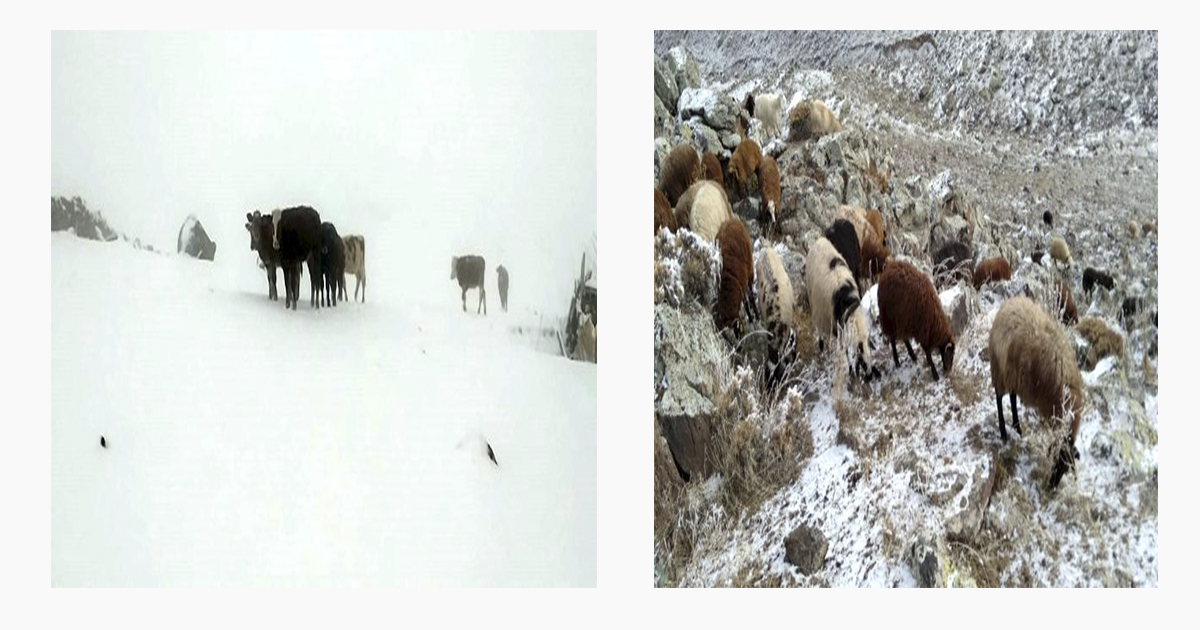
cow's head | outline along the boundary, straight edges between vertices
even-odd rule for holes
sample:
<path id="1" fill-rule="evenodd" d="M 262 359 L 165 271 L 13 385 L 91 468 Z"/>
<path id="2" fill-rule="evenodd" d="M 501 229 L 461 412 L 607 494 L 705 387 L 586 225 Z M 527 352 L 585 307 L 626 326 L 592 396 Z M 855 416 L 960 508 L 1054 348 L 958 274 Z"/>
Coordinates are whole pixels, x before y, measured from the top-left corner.
<path id="1" fill-rule="evenodd" d="M 253 214 L 247 213 L 247 222 L 245 226 L 251 236 L 250 248 L 253 252 L 259 250 L 259 244 L 272 241 L 273 235 L 273 225 L 270 215 L 262 215 L 261 212 L 256 210 Z"/>

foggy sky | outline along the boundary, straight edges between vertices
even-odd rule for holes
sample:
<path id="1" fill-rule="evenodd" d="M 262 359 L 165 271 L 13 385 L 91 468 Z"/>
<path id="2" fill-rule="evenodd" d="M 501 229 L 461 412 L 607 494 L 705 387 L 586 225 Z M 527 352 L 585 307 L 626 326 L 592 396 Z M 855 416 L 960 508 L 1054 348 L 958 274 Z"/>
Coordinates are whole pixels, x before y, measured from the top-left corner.
<path id="1" fill-rule="evenodd" d="M 173 253 L 183 218 L 195 212 L 218 247 L 216 256 L 243 256 L 251 273 L 256 273 L 244 226 L 245 212 L 311 204 L 343 234 L 363 233 L 369 245 L 417 247 L 428 253 L 432 272 L 446 276 L 451 253 L 482 253 L 490 265 L 506 264 L 516 283 L 546 276 L 538 301 L 561 312 L 582 252 L 593 255 L 596 229 L 596 37 L 591 33 L 332 33 L 52 33 L 51 195 L 81 196 L 117 230 Z M 410 242 L 373 243 L 372 229 L 395 219 L 412 224 Z"/>

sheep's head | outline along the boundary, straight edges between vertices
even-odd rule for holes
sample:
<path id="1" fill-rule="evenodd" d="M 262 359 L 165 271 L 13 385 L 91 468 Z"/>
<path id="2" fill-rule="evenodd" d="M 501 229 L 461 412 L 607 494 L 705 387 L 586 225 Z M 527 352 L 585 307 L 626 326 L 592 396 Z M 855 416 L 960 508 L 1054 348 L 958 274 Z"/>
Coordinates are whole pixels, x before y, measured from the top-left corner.
<path id="1" fill-rule="evenodd" d="M 1066 437 L 1058 452 L 1054 469 L 1049 482 L 1050 489 L 1056 488 L 1065 474 L 1069 471 L 1074 472 L 1076 468 L 1076 463 L 1079 457 L 1078 451 L 1071 441 L 1070 437 Z"/>
<path id="2" fill-rule="evenodd" d="M 948 375 L 952 369 L 955 346 L 954 342 L 952 341 L 946 344 L 941 350 L 941 354 L 943 366 L 943 371 Z"/>
<path id="3" fill-rule="evenodd" d="M 456 279 L 457 275 L 457 270 L 458 256 L 453 256 L 451 264 L 451 274 L 450 279 Z"/>

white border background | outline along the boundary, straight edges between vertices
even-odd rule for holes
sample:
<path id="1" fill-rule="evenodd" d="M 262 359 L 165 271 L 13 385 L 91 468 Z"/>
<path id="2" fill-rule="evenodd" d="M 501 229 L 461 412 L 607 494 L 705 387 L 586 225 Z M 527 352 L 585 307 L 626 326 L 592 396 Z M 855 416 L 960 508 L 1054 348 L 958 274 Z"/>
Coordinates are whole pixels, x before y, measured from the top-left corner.
<path id="1" fill-rule="evenodd" d="M 759 624 L 842 627 L 868 624 L 989 627 L 1012 624 L 1157 627 L 1162 621 L 1193 624 L 1189 598 L 1195 591 L 1195 468 L 1188 465 L 1195 442 L 1195 408 L 1183 393 L 1193 388 L 1194 296 L 1184 255 L 1195 251 L 1194 165 L 1183 152 L 1197 143 L 1193 116 L 1184 113 L 1195 89 L 1194 32 L 1181 11 L 1147 3 L 1052 8 L 1049 3 L 947 3 L 935 8 L 893 4 L 873 7 L 865 3 L 664 3 L 660 8 L 616 2 L 575 7 L 503 4 L 339 3 L 335 6 L 282 2 L 260 8 L 248 2 L 205 2 L 162 11 L 156 3 L 8 4 L 5 25 L 23 30 L 0 36 L 3 206 L 9 271 L 3 320 L 4 394 L 0 425 L 0 465 L 4 482 L 0 563 L 5 604 L 0 609 L 5 628 L 69 624 L 74 627 L 147 626 L 210 627 L 214 625 L 355 627 L 370 622 L 428 627 L 481 625 L 491 628 L 685 624 L 709 627 Z M 599 354 L 598 470 L 598 589 L 569 591 L 360 591 L 88 590 L 50 589 L 49 428 L 49 274 L 44 205 L 49 183 L 49 28 L 301 26 L 300 22 L 321 26 L 470 27 L 521 28 L 557 26 L 598 29 L 599 243 L 605 262 L 606 337 Z M 1175 28 L 1160 30 L 1160 356 L 1160 463 L 1162 467 L 1159 588 L 1137 591 L 1033 591 L 994 593 L 866 591 L 657 591 L 652 588 L 652 481 L 651 454 L 652 290 L 650 220 L 643 189 L 653 185 L 649 154 L 651 58 L 654 26 L 850 28 L 912 27 L 926 21 L 943 26 Z"/>

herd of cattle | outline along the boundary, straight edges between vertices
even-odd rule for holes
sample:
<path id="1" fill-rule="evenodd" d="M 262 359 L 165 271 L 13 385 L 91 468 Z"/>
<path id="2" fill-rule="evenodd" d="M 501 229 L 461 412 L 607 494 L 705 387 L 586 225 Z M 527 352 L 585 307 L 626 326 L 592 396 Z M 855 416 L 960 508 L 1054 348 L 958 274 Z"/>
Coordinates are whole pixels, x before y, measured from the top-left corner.
<path id="1" fill-rule="evenodd" d="M 340 236 L 333 223 L 321 221 L 319 213 L 311 207 L 299 206 L 264 214 L 259 211 L 247 214 L 245 227 L 251 236 L 250 249 L 258 253 L 262 267 L 266 270 L 270 300 L 277 300 L 276 269 L 283 268 L 285 283 L 285 307 L 296 310 L 302 264 L 307 264 L 310 277 L 310 303 L 313 308 L 336 306 L 339 298 L 346 300 L 345 273 L 356 276 L 355 300 L 365 301 L 366 276 L 365 263 L 365 238 L 360 235 Z M 457 279 L 462 289 L 463 310 L 466 311 L 466 291 L 478 287 L 480 295 L 479 307 L 486 315 L 486 296 L 484 286 L 486 264 L 481 256 L 453 257 L 451 279 Z M 502 309 L 506 311 L 509 280 L 508 271 L 501 265 L 497 272 Z"/>

